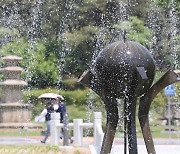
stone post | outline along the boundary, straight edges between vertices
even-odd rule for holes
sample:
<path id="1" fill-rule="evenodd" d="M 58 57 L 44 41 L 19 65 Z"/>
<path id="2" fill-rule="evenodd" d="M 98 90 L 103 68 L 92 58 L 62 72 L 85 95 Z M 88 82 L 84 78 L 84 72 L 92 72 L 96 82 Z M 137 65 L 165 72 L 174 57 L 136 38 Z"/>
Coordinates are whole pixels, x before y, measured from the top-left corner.
<path id="1" fill-rule="evenodd" d="M 59 132 L 59 128 L 58 130 L 57 126 L 60 122 L 60 114 L 58 113 L 51 113 L 51 119 L 50 132 L 51 140 L 50 138 L 51 142 L 51 145 L 55 145 L 58 146 L 59 144 L 59 134 L 60 136 Z"/>
<path id="2" fill-rule="evenodd" d="M 73 120 L 74 124 L 74 145 L 79 146 L 83 145 L 82 144 L 83 132 L 83 128 L 82 130 L 80 126 L 83 122 L 83 120 L 81 119 L 75 119 Z"/>
<path id="3" fill-rule="evenodd" d="M 63 144 L 64 146 L 68 146 L 68 140 L 70 135 L 69 134 L 69 118 L 67 112 L 64 116 L 63 123 L 64 123 L 63 130 L 63 135 L 64 139 L 63 140 Z"/>
<path id="4" fill-rule="evenodd" d="M 101 147 L 103 140 L 104 134 L 102 128 L 102 113 L 100 112 L 94 112 L 94 147 L 96 147 L 97 154 L 98 153 L 100 153 Z"/>

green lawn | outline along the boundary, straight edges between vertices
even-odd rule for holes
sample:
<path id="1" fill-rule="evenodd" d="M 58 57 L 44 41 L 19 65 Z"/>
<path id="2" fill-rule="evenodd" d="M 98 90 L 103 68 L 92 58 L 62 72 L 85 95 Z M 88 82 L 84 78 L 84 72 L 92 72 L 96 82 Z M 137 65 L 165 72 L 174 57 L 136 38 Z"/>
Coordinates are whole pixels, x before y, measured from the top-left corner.
<path id="1" fill-rule="evenodd" d="M 22 129 L 18 129 L 16 130 L 0 130 L 0 136 L 14 136 L 18 137 L 31 136 L 41 136 L 41 130 L 31 131 L 26 131 Z"/>
<path id="2" fill-rule="evenodd" d="M 156 125 L 158 126 L 153 126 L 149 127 L 151 128 L 151 131 L 153 138 L 169 138 L 169 132 L 164 130 L 167 129 L 168 131 L 168 127 L 166 126 L 160 125 Z M 176 131 L 172 131 L 170 134 L 170 137 L 173 138 L 180 138 L 180 129 L 177 128 L 179 127 L 173 127 L 177 130 Z M 140 128 L 137 124 L 137 137 L 139 138 L 143 138 L 143 136 Z M 116 137 L 123 137 L 123 131 L 117 131 L 116 133 Z"/>

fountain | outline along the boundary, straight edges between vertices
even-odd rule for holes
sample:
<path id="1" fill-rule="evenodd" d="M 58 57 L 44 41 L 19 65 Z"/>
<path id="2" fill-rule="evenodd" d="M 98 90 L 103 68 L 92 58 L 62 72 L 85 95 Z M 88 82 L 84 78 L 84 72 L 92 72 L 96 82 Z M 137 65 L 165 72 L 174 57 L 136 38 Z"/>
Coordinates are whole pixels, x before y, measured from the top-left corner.
<path id="1" fill-rule="evenodd" d="M 118 121 L 118 117 L 117 98 L 124 99 L 124 153 L 127 154 L 127 137 L 128 139 L 129 154 L 138 154 L 137 146 L 136 127 L 135 121 L 136 105 L 137 98 L 140 97 L 139 110 L 139 115 L 138 115 L 142 132 L 148 153 L 155 154 L 155 150 L 153 141 L 149 125 L 149 112 L 151 103 L 154 98 L 162 89 L 171 84 L 175 82 L 180 81 L 180 70 L 168 70 L 152 87 L 152 83 L 154 79 L 155 70 L 155 66 L 154 61 L 149 51 L 145 47 L 138 43 L 131 41 L 119 41 L 109 45 L 105 49 L 100 52 L 95 61 L 94 69 L 85 71 L 79 79 L 79 81 L 87 85 L 99 95 L 104 102 L 107 115 L 107 120 L 105 133 L 101 149 L 101 154 L 106 154 L 110 153 L 115 134 Z"/>
<path id="2" fill-rule="evenodd" d="M 179 75 L 179 71 L 175 70 L 170 70 L 158 81 L 152 86 L 155 68 L 153 60 L 148 50 L 137 43 L 126 41 L 124 42 L 118 42 L 109 46 L 99 54 L 92 66 L 93 68 L 85 73 L 80 79 L 80 81 L 86 84 L 101 96 L 105 103 L 108 117 L 107 124 L 106 135 L 105 135 L 101 153 L 109 153 L 111 149 L 117 123 L 118 116 L 116 104 L 116 98 L 121 98 L 125 99 L 125 105 L 124 109 L 125 113 L 125 152 L 126 154 L 127 137 L 128 135 L 128 140 L 130 153 L 137 153 L 135 118 L 136 101 L 137 97 L 140 97 L 139 117 L 148 152 L 149 153 L 155 153 L 155 151 L 149 127 L 149 121 L 148 116 L 151 103 L 156 94 L 167 85 L 172 83 L 178 81 L 177 75 Z M 82 29 L 86 26 L 93 25 L 93 30 L 97 25 L 101 29 L 97 35 L 96 48 L 98 49 L 115 38 L 123 39 L 124 35 L 116 37 L 116 34 L 111 36 L 104 35 L 106 27 L 108 32 L 112 33 L 116 32 L 115 28 L 113 25 L 121 18 L 120 22 L 122 23 L 127 20 L 128 15 L 127 13 L 126 7 L 136 5 L 135 3 L 143 4 L 141 1 L 133 2 L 127 1 L 130 3 L 120 8 L 118 15 L 115 9 L 116 3 L 113 1 L 102 2 L 103 5 L 108 7 L 99 9 L 98 7 L 101 2 L 95 3 L 96 7 L 92 10 L 85 11 L 85 15 L 82 15 L 84 9 L 88 8 L 86 3 L 82 3 L 79 1 L 73 8 L 74 1 L 64 1 L 61 6 L 58 1 L 54 1 L 53 5 L 49 5 L 51 2 L 39 0 L 33 3 L 31 7 L 28 6 L 26 11 L 26 3 L 13 3 L 12 8 L 5 5 L 1 8 L 3 13 L 2 17 L 2 25 L 12 28 L 18 28 L 22 35 L 26 31 L 32 42 L 32 46 L 38 42 L 35 41 L 51 34 L 55 34 L 58 40 L 65 42 L 67 39 L 65 34 L 70 31 Z M 12 119 L 5 121 L 6 113 L 5 107 L 13 113 L 11 108 L 19 105 L 19 110 L 16 110 L 16 114 L 20 109 L 20 111 L 29 113 L 28 107 L 23 106 L 21 96 L 21 88 L 26 85 L 16 86 L 18 92 L 12 100 L 7 101 L 10 97 L 5 97 L 7 85 L 3 84 L 8 80 L 5 80 L 1 86 L 3 89 L 3 93 L 2 101 L 0 104 L 0 120 L 3 120 L 2 124 L 14 122 Z M 154 43 L 153 51 L 162 52 L 162 47 L 157 46 L 161 41 L 158 35 L 165 37 L 161 31 L 167 32 L 168 21 L 167 20 L 163 26 L 161 19 L 153 17 L 159 12 L 159 7 L 150 17 L 149 21 L 152 26 L 148 26 L 156 31 L 157 36 L 153 37 Z M 69 46 L 63 43 L 63 53 L 59 55 L 59 63 L 62 68 L 59 69 L 60 75 L 63 71 L 64 61 L 66 50 L 70 51 Z M 176 61 L 178 60 L 175 47 L 176 41 L 171 38 L 171 41 L 173 46 L 170 51 L 173 53 L 173 57 Z M 171 21 L 173 28 L 170 37 L 173 37 L 179 32 L 175 29 L 176 25 L 174 20 Z M 91 20 L 87 17 L 91 16 L 92 12 L 93 23 L 86 22 Z M 118 36 L 120 32 L 125 33 L 124 29 L 117 32 Z M 168 40 L 161 44 L 162 46 L 167 44 Z M 92 30 L 92 35 L 87 35 L 89 37 L 95 36 Z M 174 18 L 173 14 L 174 10 L 172 10 L 171 16 Z M 98 53 L 99 49 L 94 55 L 95 58 Z M 112 16 L 108 22 L 108 16 Z M 21 119 L 16 118 L 16 122 Z M 48 9 L 47 9 L 43 6 L 48 6 Z M 80 8 L 77 7 L 79 2 Z M 112 107 L 111 111 L 108 106 Z M 106 12 L 102 10 L 110 10 Z M 56 14 L 55 18 L 52 14 Z M 166 15 L 158 17 L 166 17 Z M 54 27 L 50 26 L 54 23 Z M 82 35 L 86 35 L 83 31 Z M 75 40 L 79 38 L 75 36 Z M 7 44 L 5 40 L 3 44 Z M 14 101 L 15 97 L 18 100 Z M 149 1 L 147 5 L 151 4 Z M 113 109 L 115 112 L 111 113 Z M 78 8 L 76 12 L 75 8 Z M 9 106 L 13 104 L 15 106 Z M 21 122 L 17 122 L 19 125 Z M 56 30 L 52 33 L 51 31 Z M 75 26 L 73 25 L 75 21 Z"/>
<path id="3" fill-rule="evenodd" d="M 28 84 L 24 81 L 20 79 L 20 75 L 23 70 L 23 68 L 19 67 L 18 64 L 21 59 L 22 61 L 22 58 L 14 55 L 10 55 L 2 58 L 5 62 L 5 68 L 1 68 L 0 70 L 4 75 L 4 79 L 6 79 L 2 82 L 0 82 L 0 86 L 2 89 L 2 95 L 0 105 L 0 128 L 17 128 L 26 126 L 29 127 L 33 127 L 35 126 L 30 123 L 31 117 L 31 110 L 32 106 L 28 104 L 23 103 L 22 100 L 22 88 Z"/>

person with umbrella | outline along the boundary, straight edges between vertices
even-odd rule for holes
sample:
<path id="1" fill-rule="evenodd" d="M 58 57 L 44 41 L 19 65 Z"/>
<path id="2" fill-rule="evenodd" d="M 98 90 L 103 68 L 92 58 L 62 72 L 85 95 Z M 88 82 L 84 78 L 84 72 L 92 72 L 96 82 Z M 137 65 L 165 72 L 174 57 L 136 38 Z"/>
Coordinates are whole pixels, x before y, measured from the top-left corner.
<path id="1" fill-rule="evenodd" d="M 45 136 L 44 139 L 41 140 L 41 143 L 45 144 L 50 134 L 50 127 L 51 113 L 55 112 L 59 112 L 58 111 L 59 106 L 57 101 L 59 100 L 56 98 L 60 96 L 57 94 L 50 93 L 46 93 L 41 95 L 38 98 L 42 100 L 44 103 L 45 101 L 45 107 L 43 111 L 42 111 L 40 115 L 37 119 L 37 121 L 39 121 L 43 118 L 45 117 L 46 124 L 47 128 L 45 132 Z"/>

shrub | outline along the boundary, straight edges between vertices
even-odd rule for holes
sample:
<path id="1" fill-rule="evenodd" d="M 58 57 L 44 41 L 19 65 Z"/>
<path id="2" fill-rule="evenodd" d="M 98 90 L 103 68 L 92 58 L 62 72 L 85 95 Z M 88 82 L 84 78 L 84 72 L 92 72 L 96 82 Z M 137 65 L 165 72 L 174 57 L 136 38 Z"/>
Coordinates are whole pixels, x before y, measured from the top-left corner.
<path id="1" fill-rule="evenodd" d="M 71 79 L 67 79 L 62 82 L 63 86 L 63 89 L 68 90 L 84 89 L 86 88 L 82 85 L 82 84 L 77 82 L 78 79 L 76 78 L 69 78 Z"/>
<path id="2" fill-rule="evenodd" d="M 78 90 L 70 91 L 61 91 L 61 93 L 65 98 L 67 106 L 68 105 L 74 104 L 76 105 L 80 105 L 78 106 L 85 104 L 86 104 L 88 97 L 88 89 L 83 90 L 77 89 Z"/>

